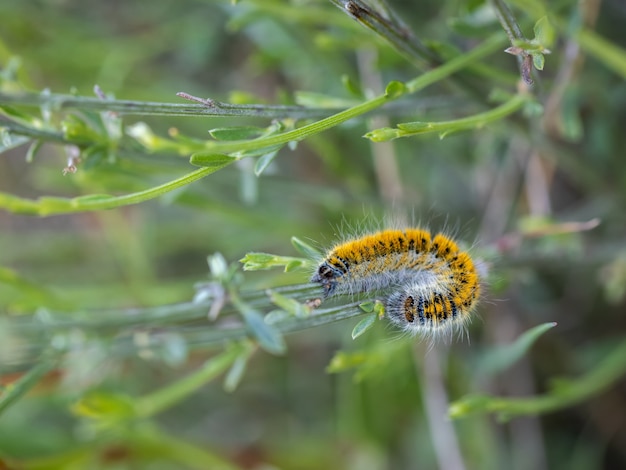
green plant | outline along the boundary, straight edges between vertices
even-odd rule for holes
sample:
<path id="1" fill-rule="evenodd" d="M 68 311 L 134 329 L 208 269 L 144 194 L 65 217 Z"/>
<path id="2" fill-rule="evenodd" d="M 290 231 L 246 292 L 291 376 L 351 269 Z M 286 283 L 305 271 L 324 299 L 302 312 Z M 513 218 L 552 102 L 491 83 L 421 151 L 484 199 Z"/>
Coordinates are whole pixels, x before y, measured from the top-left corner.
<path id="1" fill-rule="evenodd" d="M 449 467 L 500 468 L 504 461 L 522 462 L 526 451 L 554 468 L 625 460 L 602 415 L 592 411 L 593 438 L 543 421 L 545 437 L 519 438 L 517 422 L 491 424 L 488 413 L 507 419 L 524 416 L 539 430 L 539 415 L 560 410 L 574 420 L 608 396 L 617 411 L 624 405 L 614 388 L 626 369 L 621 319 L 624 242 L 622 136 L 626 53 L 621 30 L 605 12 L 594 32 L 598 4 L 569 2 L 424 2 L 418 7 L 380 0 L 189 2 L 122 5 L 112 18 L 96 1 L 74 6 L 43 2 L 47 20 L 33 30 L 34 6 L 12 0 L 0 6 L 0 16 L 14 19 L 0 35 L 0 228 L 0 367 L 0 463 L 26 468 L 94 468 L 179 465 L 188 468 L 251 468 L 268 462 L 280 468 L 361 468 L 364 460 L 379 468 Z M 319 288 L 307 282 L 322 251 L 304 237 L 327 246 L 344 220 L 353 232 L 364 210 L 374 219 L 400 219 L 415 209 L 424 225 L 441 226 L 437 212 L 464 222 L 461 238 L 475 235 L 491 296 L 508 302 L 483 302 L 470 334 L 472 347 L 389 338 L 378 298 L 366 295 L 321 302 Z M 545 382 L 562 375 L 581 377 L 542 391 Z M 208 253 L 209 281 L 199 283 Z M 505 49 L 519 60 L 517 72 Z M 215 384 L 221 375 L 227 395 Z M 441 417 L 466 418 L 452 424 Z"/>

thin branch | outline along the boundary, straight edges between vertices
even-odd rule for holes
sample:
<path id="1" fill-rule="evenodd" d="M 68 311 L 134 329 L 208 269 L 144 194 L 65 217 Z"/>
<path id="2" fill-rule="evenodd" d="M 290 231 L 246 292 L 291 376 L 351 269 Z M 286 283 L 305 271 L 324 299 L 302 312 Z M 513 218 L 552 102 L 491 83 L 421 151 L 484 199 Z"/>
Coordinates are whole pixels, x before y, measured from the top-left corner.
<path id="1" fill-rule="evenodd" d="M 395 17 L 387 18 L 384 17 L 360 0 L 330 0 L 331 3 L 344 11 L 359 23 L 382 37 L 401 53 L 409 58 L 412 62 L 425 63 L 429 66 L 435 66 L 441 64 L 441 59 L 417 39 L 408 28 L 398 22 Z M 390 9 L 385 6 L 386 13 L 389 13 Z"/>
<path id="2" fill-rule="evenodd" d="M 522 79 L 528 85 L 534 84 L 531 74 L 533 63 L 532 56 L 514 45 L 516 41 L 522 41 L 526 42 L 527 40 L 523 34 L 519 25 L 512 12 L 503 0 L 490 0 L 497 17 L 502 27 L 506 33 L 511 43 L 512 47 L 505 51 L 518 57 Z"/>
<path id="3" fill-rule="evenodd" d="M 48 354 L 39 360 L 37 364 L 19 379 L 15 382 L 8 385 L 4 390 L 0 390 L 0 415 L 17 400 L 35 386 L 44 375 L 53 369 L 57 365 L 59 358 L 59 354 Z"/>
<path id="4" fill-rule="evenodd" d="M 54 110 L 69 109 L 78 109 L 102 112 L 113 112 L 130 115 L 188 116 L 204 117 L 209 116 L 241 116 L 271 118 L 282 118 L 289 117 L 299 119 L 323 117 L 338 111 L 340 108 L 308 108 L 300 106 L 266 105 L 255 104 L 247 105 L 236 105 L 203 98 L 202 103 L 194 104 L 150 102 L 127 100 L 116 100 L 59 94 L 47 94 L 31 93 L 9 94 L 0 92 L 0 105 L 43 106 L 47 106 Z M 178 96 L 188 99 L 195 98 L 185 93 L 178 93 Z"/>

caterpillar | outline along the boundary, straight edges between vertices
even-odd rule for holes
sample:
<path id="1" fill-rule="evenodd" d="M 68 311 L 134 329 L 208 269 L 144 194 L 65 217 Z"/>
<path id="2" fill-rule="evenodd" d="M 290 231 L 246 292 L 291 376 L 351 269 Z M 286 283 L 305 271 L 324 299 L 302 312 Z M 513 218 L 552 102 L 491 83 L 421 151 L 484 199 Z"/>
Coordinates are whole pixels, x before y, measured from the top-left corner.
<path id="1" fill-rule="evenodd" d="M 461 250 L 451 238 L 441 232 L 433 236 L 426 230 L 418 228 L 409 228 L 403 230 L 387 229 L 349 240 L 334 246 L 319 265 L 310 281 L 320 284 L 326 298 L 336 295 L 378 291 L 384 292 L 385 315 L 392 323 L 409 333 L 436 333 L 466 323 L 480 296 L 480 281 L 474 262 L 468 253 Z"/>

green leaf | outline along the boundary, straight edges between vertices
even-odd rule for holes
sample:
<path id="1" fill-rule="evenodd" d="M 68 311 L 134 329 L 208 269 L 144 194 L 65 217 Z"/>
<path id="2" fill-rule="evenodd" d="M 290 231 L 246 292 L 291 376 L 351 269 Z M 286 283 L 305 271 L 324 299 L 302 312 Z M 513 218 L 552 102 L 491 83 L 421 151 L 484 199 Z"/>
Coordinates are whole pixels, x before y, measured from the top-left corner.
<path id="1" fill-rule="evenodd" d="M 243 349 L 229 370 L 224 381 L 224 389 L 228 392 L 233 392 L 237 387 L 241 381 L 245 373 L 248 361 L 255 349 L 250 345 Z"/>
<path id="2" fill-rule="evenodd" d="M 538 415 L 563 409 L 601 393 L 617 381 L 622 379 L 626 369 L 626 341 L 622 341 L 610 354 L 593 366 L 588 373 L 574 380 L 560 380 L 557 387 L 550 393 L 536 396 L 516 398 L 500 397 L 494 397 L 482 395 L 470 395 L 462 398 L 451 404 L 449 408 L 449 417 L 458 418 L 475 413 L 495 412 L 500 420 L 508 420 L 516 416 Z"/>
<path id="3" fill-rule="evenodd" d="M 374 142 L 380 142 L 389 141 L 397 138 L 403 136 L 402 132 L 397 129 L 385 127 L 373 130 L 362 136 Z"/>
<path id="4" fill-rule="evenodd" d="M 286 350 L 286 344 L 280 332 L 270 325 L 265 322 L 263 316 L 258 312 L 245 304 L 239 301 L 237 306 L 245 321 L 252 336 L 257 339 L 260 346 L 268 352 L 278 355 L 284 354 Z"/>
<path id="5" fill-rule="evenodd" d="M 5 115 L 9 117 L 13 120 L 24 125 L 24 126 L 33 127 L 39 129 L 43 127 L 43 121 L 36 117 L 9 106 L 0 103 L 0 109 Z"/>
<path id="6" fill-rule="evenodd" d="M 272 325 L 284 321 L 292 316 L 284 310 L 273 310 L 265 315 L 264 320 L 267 324 Z"/>
<path id="7" fill-rule="evenodd" d="M 135 409 L 132 397 L 123 394 L 95 391 L 89 393 L 74 404 L 71 408 L 74 414 L 103 422 L 113 422 L 134 417 L 135 413 Z"/>
<path id="8" fill-rule="evenodd" d="M 237 160 L 237 158 L 228 155 L 211 153 L 203 153 L 199 152 L 194 154 L 190 157 L 190 164 L 201 167 L 222 168 L 233 162 Z"/>
<path id="9" fill-rule="evenodd" d="M 126 127 L 126 134 L 133 138 L 151 152 L 174 152 L 180 155 L 187 155 L 194 152 L 202 152 L 206 146 L 205 142 L 186 139 L 181 136 L 176 135 L 176 140 L 169 139 L 156 135 L 146 123 L 142 122 L 138 122 L 134 124 Z M 220 152 L 211 152 L 215 154 Z"/>
<path id="10" fill-rule="evenodd" d="M 393 138 L 410 136 L 432 132 L 436 132 L 441 136 L 445 136 L 453 132 L 475 128 L 479 128 L 489 123 L 502 119 L 523 107 L 528 102 L 530 98 L 523 94 L 519 94 L 512 97 L 504 103 L 488 111 L 471 116 L 455 120 L 436 122 L 417 122 L 402 123 L 398 124 L 396 129 L 385 128 L 377 129 L 364 136 L 376 141 L 393 139 Z"/>
<path id="11" fill-rule="evenodd" d="M 541 45 L 546 48 L 550 48 L 554 44 L 556 36 L 555 28 L 549 21 L 547 16 L 544 16 L 535 23 L 534 28 L 535 41 Z"/>
<path id="12" fill-rule="evenodd" d="M 348 353 L 339 350 L 331 360 L 329 364 L 326 368 L 326 373 L 338 373 L 358 367 L 362 365 L 367 361 L 368 357 L 366 353 L 361 351 Z"/>
<path id="13" fill-rule="evenodd" d="M 493 398 L 485 395 L 469 395 L 451 404 L 448 411 L 448 416 L 452 419 L 457 419 L 472 414 L 485 411 L 493 401 Z"/>
<path id="14" fill-rule="evenodd" d="M 292 272 L 298 270 L 305 269 L 311 264 L 304 260 L 296 258 L 294 258 L 294 259 L 286 263 L 284 271 L 287 272 Z"/>
<path id="15" fill-rule="evenodd" d="M 520 39 L 516 39 L 512 41 L 513 46 L 520 49 L 529 54 L 539 53 L 543 52 L 544 49 L 542 45 L 537 43 L 533 41 L 524 40 Z"/>
<path id="16" fill-rule="evenodd" d="M 265 154 L 258 158 L 255 164 L 254 172 L 257 177 L 261 175 L 269 165 L 273 161 L 277 154 L 279 149 L 273 151 Z"/>
<path id="17" fill-rule="evenodd" d="M 353 329 L 351 335 L 353 340 L 360 336 L 372 327 L 375 323 L 378 316 L 377 314 L 370 314 L 357 323 Z"/>
<path id="18" fill-rule="evenodd" d="M 30 145 L 26 154 L 25 161 L 29 163 L 33 162 L 36 155 L 41 147 L 43 143 L 41 140 L 35 140 Z"/>
<path id="19" fill-rule="evenodd" d="M 301 303 L 296 300 L 282 295 L 275 291 L 269 290 L 268 294 L 271 300 L 275 305 L 291 315 L 300 318 L 305 317 L 310 315 L 310 309 Z"/>
<path id="20" fill-rule="evenodd" d="M 0 124 L 0 154 L 6 151 L 20 146 L 30 141 L 30 138 L 13 134 L 3 129 Z"/>
<path id="21" fill-rule="evenodd" d="M 68 114 L 61 124 L 63 132 L 65 138 L 73 142 L 82 142 L 86 143 L 105 142 L 108 140 L 107 136 L 101 133 L 75 114 Z"/>
<path id="22" fill-rule="evenodd" d="M 558 324 L 554 322 L 549 322 L 534 327 L 520 335 L 514 343 L 505 346 L 495 348 L 489 351 L 480 364 L 478 369 L 490 374 L 498 373 L 510 367 L 525 355 L 539 337 Z"/>
<path id="23" fill-rule="evenodd" d="M 272 326 L 265 322 L 263 317 L 260 313 L 245 302 L 241 300 L 236 290 L 231 289 L 229 292 L 230 298 L 233 305 L 243 317 L 250 333 L 258 342 L 261 347 L 268 352 L 279 355 L 286 351 L 286 344 L 280 332 Z"/>
<path id="24" fill-rule="evenodd" d="M 305 256 L 310 259 L 320 259 L 324 256 L 320 251 L 309 244 L 296 237 L 292 237 L 291 242 L 294 248 L 301 254 Z"/>
<path id="25" fill-rule="evenodd" d="M 348 75 L 344 74 L 341 78 L 342 83 L 347 91 L 352 95 L 361 99 L 364 97 L 363 92 L 359 85 L 354 81 Z"/>
<path id="26" fill-rule="evenodd" d="M 394 99 L 399 97 L 406 93 L 407 93 L 407 88 L 405 84 L 401 82 L 397 81 L 391 81 L 387 86 L 385 90 L 385 97 L 390 99 Z"/>
<path id="27" fill-rule="evenodd" d="M 297 268 L 309 266 L 308 260 L 299 258 L 262 253 L 248 253 L 239 261 L 245 265 L 243 267 L 244 271 L 252 271 L 265 270 L 277 267 L 285 267 L 285 272 L 292 271 Z"/>
<path id="28" fill-rule="evenodd" d="M 250 126 L 241 126 L 243 127 L 217 128 L 208 131 L 213 138 L 217 140 L 230 141 L 251 139 L 259 137 L 266 132 L 265 128 Z"/>
<path id="29" fill-rule="evenodd" d="M 534 67 L 538 70 L 543 70 L 545 62 L 545 58 L 543 54 L 539 53 L 536 53 L 532 55 Z"/>

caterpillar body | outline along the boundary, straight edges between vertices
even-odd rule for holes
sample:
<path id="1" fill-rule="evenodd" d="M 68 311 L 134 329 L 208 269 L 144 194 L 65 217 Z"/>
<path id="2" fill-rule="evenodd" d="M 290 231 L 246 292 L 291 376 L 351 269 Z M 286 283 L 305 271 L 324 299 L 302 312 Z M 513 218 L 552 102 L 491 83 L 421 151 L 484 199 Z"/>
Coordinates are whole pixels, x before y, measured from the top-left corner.
<path id="1" fill-rule="evenodd" d="M 318 267 L 310 281 L 321 284 L 325 297 L 336 295 L 376 291 L 384 292 L 385 314 L 391 322 L 409 333 L 444 331 L 448 328 L 464 324 L 475 306 L 480 293 L 479 277 L 472 259 L 468 253 L 459 249 L 458 245 L 449 237 L 441 233 L 432 236 L 428 231 L 416 227 L 403 230 L 388 229 L 343 242 L 333 247 Z"/>

